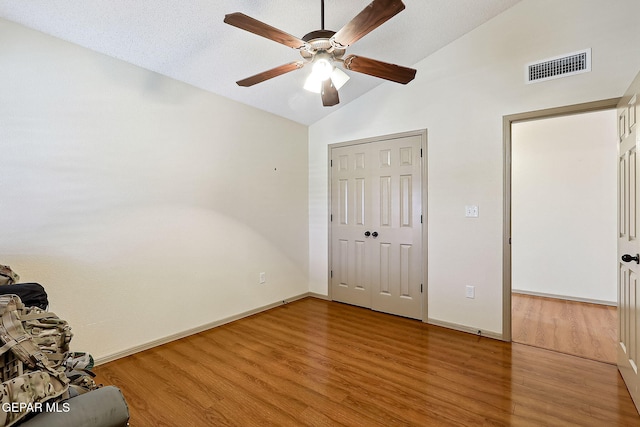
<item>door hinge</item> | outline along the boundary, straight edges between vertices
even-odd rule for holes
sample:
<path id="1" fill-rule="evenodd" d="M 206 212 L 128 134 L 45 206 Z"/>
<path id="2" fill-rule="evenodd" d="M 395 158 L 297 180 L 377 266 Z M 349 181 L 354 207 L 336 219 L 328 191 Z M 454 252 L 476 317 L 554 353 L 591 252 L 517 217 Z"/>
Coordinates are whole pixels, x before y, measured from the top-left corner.
<path id="1" fill-rule="evenodd" d="M 423 221 L 423 215 L 421 215 L 421 221 L 420 221 L 422 225 Z"/>
<path id="2" fill-rule="evenodd" d="M 330 218 L 330 222 L 334 221 L 333 220 L 333 216 L 331 213 Z"/>
<path id="3" fill-rule="evenodd" d="M 330 273 L 330 277 L 333 278 L 333 272 L 331 269 Z"/>
<path id="4" fill-rule="evenodd" d="M 511 236 L 508 241 L 509 244 L 511 244 Z"/>
<path id="5" fill-rule="evenodd" d="M 333 161 L 331 158 L 330 163 L 330 167 L 334 166 L 333 165 Z"/>
<path id="6" fill-rule="evenodd" d="M 421 147 L 420 152 L 420 156 L 422 159 L 423 155 L 423 150 Z"/>
<path id="7" fill-rule="evenodd" d="M 422 294 L 423 292 L 423 284 L 421 284 L 420 291 Z"/>

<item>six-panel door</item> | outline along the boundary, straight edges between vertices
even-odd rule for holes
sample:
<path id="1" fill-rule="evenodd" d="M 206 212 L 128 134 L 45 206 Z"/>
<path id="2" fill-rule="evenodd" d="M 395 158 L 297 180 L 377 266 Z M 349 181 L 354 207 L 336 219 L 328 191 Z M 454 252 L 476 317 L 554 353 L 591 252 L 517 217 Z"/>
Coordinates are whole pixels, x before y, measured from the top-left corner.
<path id="1" fill-rule="evenodd" d="M 640 212 L 638 212 L 638 165 L 639 161 L 637 149 L 639 141 L 636 121 L 637 107 L 637 95 L 640 91 L 640 73 L 630 88 L 622 99 L 618 106 L 619 155 L 618 178 L 618 305 L 619 325 L 618 366 L 636 406 L 640 411 L 640 376 L 638 369 L 640 346 L 640 293 L 638 287 L 638 278 L 640 274 L 640 242 L 638 234 L 638 220 Z"/>
<path id="2" fill-rule="evenodd" d="M 331 179 L 332 234 L 331 239 L 332 299 L 389 313 L 420 319 L 422 315 L 422 233 L 421 178 L 422 164 L 420 135 L 334 148 L 331 151 L 332 168 Z"/>

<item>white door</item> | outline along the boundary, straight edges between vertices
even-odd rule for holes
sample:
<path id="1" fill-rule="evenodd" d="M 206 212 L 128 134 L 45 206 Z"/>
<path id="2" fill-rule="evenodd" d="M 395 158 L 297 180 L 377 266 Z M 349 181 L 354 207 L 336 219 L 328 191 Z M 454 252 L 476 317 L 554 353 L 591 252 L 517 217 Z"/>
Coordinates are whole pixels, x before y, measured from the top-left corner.
<path id="1" fill-rule="evenodd" d="M 331 149 L 331 292 L 332 299 L 389 313 L 417 319 L 422 319 L 422 292 L 423 288 L 422 267 L 422 148 L 420 135 L 407 136 L 335 148 Z"/>
<path id="2" fill-rule="evenodd" d="M 639 175 L 638 174 L 638 145 L 640 141 L 636 124 L 637 110 L 637 96 L 640 92 L 640 73 L 618 105 L 619 152 L 618 183 L 618 210 L 619 214 L 618 227 L 618 258 L 619 262 L 618 295 L 619 330 L 618 367 L 636 406 L 640 412 L 640 377 L 638 370 L 640 343 L 640 297 L 637 280 L 640 276 L 640 242 L 638 238 L 638 220 L 640 213 L 637 208 Z"/>
<path id="3" fill-rule="evenodd" d="M 365 307 L 371 307 L 371 251 L 369 242 L 371 237 L 369 213 L 371 209 L 371 180 L 368 166 L 370 162 L 370 148 L 366 143 L 356 145 L 331 149 L 331 291 L 331 299 Z"/>

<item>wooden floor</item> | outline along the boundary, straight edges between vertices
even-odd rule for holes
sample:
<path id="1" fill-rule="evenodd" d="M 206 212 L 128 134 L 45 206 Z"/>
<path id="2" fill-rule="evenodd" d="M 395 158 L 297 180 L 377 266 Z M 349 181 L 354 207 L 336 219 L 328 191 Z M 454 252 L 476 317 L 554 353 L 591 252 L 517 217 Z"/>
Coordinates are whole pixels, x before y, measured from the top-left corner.
<path id="1" fill-rule="evenodd" d="M 541 426 L 639 426 L 640 419 L 615 366 L 520 344 L 509 343 L 428 325 L 417 321 L 323 300 L 307 298 L 165 345 L 97 367 L 98 382 L 120 386 L 130 406 L 131 426 Z"/>
<path id="2" fill-rule="evenodd" d="M 512 341 L 614 364 L 616 363 L 616 351 L 618 320 L 616 307 L 512 293 Z"/>

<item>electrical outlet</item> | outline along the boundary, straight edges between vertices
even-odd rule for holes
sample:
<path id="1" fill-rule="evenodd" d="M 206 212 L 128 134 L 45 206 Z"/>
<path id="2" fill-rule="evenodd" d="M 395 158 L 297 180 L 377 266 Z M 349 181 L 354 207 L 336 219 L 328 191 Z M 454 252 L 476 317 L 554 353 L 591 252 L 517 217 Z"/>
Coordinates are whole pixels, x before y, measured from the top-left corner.
<path id="1" fill-rule="evenodd" d="M 465 216 L 469 218 L 475 218 L 479 217 L 479 207 L 476 205 L 469 205 L 465 206 Z"/>
<path id="2" fill-rule="evenodd" d="M 475 297 L 475 286 L 466 286 L 466 298 L 474 299 Z"/>
<path id="3" fill-rule="evenodd" d="M 262 284 L 266 283 L 266 274 L 265 272 L 261 272 L 259 275 L 259 283 Z"/>

